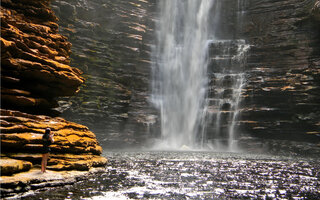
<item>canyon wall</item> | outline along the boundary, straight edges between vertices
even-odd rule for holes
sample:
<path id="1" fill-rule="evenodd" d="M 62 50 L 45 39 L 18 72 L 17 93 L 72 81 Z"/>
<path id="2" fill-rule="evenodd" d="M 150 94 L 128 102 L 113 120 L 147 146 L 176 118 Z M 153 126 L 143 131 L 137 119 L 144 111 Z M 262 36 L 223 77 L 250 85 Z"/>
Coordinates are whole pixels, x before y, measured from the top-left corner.
<path id="1" fill-rule="evenodd" d="M 55 0 L 52 7 L 60 19 L 60 31 L 68 37 L 73 45 L 72 49 L 71 62 L 82 70 L 87 81 L 78 95 L 70 98 L 60 98 L 58 110 L 64 117 L 86 125 L 97 133 L 98 139 L 108 148 L 135 146 L 143 146 L 148 138 L 159 136 L 159 115 L 152 107 L 149 101 L 151 74 L 151 50 L 154 43 L 155 34 L 154 27 L 157 11 L 156 1 L 148 0 L 113 1 L 107 0 L 82 1 L 78 0 L 67 1 Z M 241 112 L 237 120 L 236 131 L 245 143 L 247 137 L 319 142 L 319 93 L 319 67 L 320 63 L 319 44 L 319 1 L 313 0 L 286 0 L 282 1 L 270 0 L 226 0 L 218 4 L 221 8 L 220 22 L 217 27 L 210 27 L 215 30 L 217 38 L 226 40 L 245 39 L 250 46 L 245 68 L 241 69 L 245 74 L 246 83 L 242 93 L 242 99 L 239 107 Z"/>
<path id="2" fill-rule="evenodd" d="M 319 1 L 303 0 L 288 0 L 284 1 L 264 0 L 252 0 L 250 1 L 245 1 L 245 15 L 242 29 L 240 33 L 248 42 L 251 46 L 245 71 L 247 75 L 247 83 L 243 95 L 244 98 L 242 104 L 243 110 L 239 119 L 243 132 L 247 132 L 259 137 L 274 139 L 286 139 L 291 140 L 319 142 L 320 126 L 319 118 L 320 114 L 320 24 L 317 12 L 319 11 Z"/>
<path id="3" fill-rule="evenodd" d="M 154 2 L 149 0 L 121 0 L 117 1 L 111 0 L 104 0 L 82 1 L 77 0 L 67 1 L 55 0 L 52 4 L 53 9 L 59 18 L 60 31 L 69 38 L 69 41 L 73 44 L 72 49 L 71 62 L 83 71 L 86 82 L 78 94 L 72 98 L 59 98 L 59 110 L 64 117 L 86 125 L 97 134 L 99 141 L 109 148 L 119 147 L 138 146 L 147 138 L 149 133 L 148 124 L 153 123 L 155 115 L 148 101 L 150 78 L 150 53 L 153 41 L 154 14 L 156 10 Z"/>
<path id="4" fill-rule="evenodd" d="M 42 1 L 36 1 L 27 3 L 23 1 L 3 1 L 1 9 L 1 70 L 1 98 L 3 107 L 35 112 L 42 112 L 56 106 L 58 104 L 54 101 L 54 97 L 70 95 L 74 95 L 84 80 L 81 76 L 81 71 L 68 65 L 71 44 L 66 39 L 66 38 L 58 33 L 58 26 L 55 22 L 57 19 L 52 11 L 48 8 L 48 2 Z M 24 8 L 24 2 L 26 7 Z"/>
<path id="5" fill-rule="evenodd" d="M 58 106 L 57 97 L 74 95 L 78 92 L 80 85 L 84 83 L 84 79 L 80 70 L 69 65 L 70 61 L 71 43 L 58 32 L 57 18 L 49 6 L 50 0 L 3 0 L 1 4 L 1 118 L 1 181 L 5 180 L 4 175 L 11 175 L 18 172 L 28 170 L 34 166 L 39 168 L 41 162 L 42 138 L 46 128 L 51 128 L 54 134 L 55 142 L 52 146 L 52 156 L 48 163 L 48 168 L 54 170 L 87 170 L 93 167 L 104 166 L 107 160 L 100 156 L 102 149 L 93 133 L 85 126 L 64 120 L 58 117 L 53 117 L 57 112 L 52 109 Z M 22 165 L 18 161 L 28 163 Z"/>

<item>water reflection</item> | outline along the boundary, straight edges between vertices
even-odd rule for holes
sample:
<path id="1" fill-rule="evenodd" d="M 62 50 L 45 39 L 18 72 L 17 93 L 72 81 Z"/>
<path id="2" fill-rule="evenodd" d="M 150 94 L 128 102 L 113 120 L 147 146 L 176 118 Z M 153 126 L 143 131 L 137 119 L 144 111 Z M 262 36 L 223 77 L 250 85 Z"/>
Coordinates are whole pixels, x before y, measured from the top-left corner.
<path id="1" fill-rule="evenodd" d="M 274 156 L 226 153 L 194 152 L 110 152 L 106 154 L 110 161 L 105 172 L 91 177 L 86 180 L 79 181 L 74 185 L 43 192 L 22 199 L 47 199 L 45 198 L 63 199 L 67 198 L 72 199 L 231 199 L 300 199 L 304 198 L 311 199 L 320 199 L 320 162 L 316 159 L 276 157 Z"/>

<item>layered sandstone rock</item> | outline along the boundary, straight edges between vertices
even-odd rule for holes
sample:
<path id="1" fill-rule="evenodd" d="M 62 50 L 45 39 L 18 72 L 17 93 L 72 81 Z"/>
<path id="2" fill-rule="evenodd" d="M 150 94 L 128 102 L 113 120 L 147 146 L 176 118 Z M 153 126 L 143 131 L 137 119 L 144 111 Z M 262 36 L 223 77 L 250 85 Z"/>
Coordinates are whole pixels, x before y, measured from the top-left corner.
<path id="1" fill-rule="evenodd" d="M 0 177 L 1 185 L 1 198 L 4 197 L 4 198 L 9 197 L 8 199 L 20 199 L 21 195 L 20 194 L 29 190 L 48 190 L 45 188 L 61 187 L 67 185 L 71 185 L 77 182 L 85 180 L 89 177 L 95 176 L 99 173 L 103 173 L 103 169 L 99 168 L 93 168 L 88 171 L 52 171 L 50 170 L 45 173 L 40 172 L 40 169 L 34 169 L 9 176 L 4 176 Z"/>
<path id="2" fill-rule="evenodd" d="M 27 176 L 27 180 L 24 184 L 24 191 L 28 190 L 28 185 L 30 182 L 42 182 L 38 178 L 40 171 L 42 144 L 42 135 L 44 134 L 45 128 L 50 127 L 54 135 L 54 142 L 51 146 L 51 151 L 48 163 L 47 169 L 51 171 L 87 171 L 93 168 L 102 167 L 107 163 L 107 159 L 100 156 L 102 149 L 98 143 L 94 134 L 85 126 L 70 122 L 58 117 L 54 118 L 42 115 L 34 115 L 11 110 L 7 110 L 1 109 L 1 115 L 0 119 L 1 125 L 1 159 L 0 163 L 1 167 L 1 176 L 0 181 L 1 183 L 2 195 L 6 196 L 11 195 L 15 192 L 13 189 L 19 182 L 24 182 L 24 177 L 22 181 L 20 176 Z M 26 172 L 27 175 L 20 175 L 18 174 L 13 177 L 10 175 L 31 170 L 31 172 Z M 57 181 L 63 186 L 66 175 L 65 175 Z M 33 175 L 37 171 L 37 175 Z M 45 183 L 42 187 L 46 187 Z M 44 181 L 47 182 L 46 178 Z M 65 172 L 60 173 L 65 174 Z"/>
<path id="3" fill-rule="evenodd" d="M 285 139 L 303 141 L 320 142 L 320 138 L 315 135 L 320 135 L 320 102 L 319 98 L 320 90 L 320 57 L 319 22 L 315 20 L 316 12 L 319 2 L 315 0 L 310 1 L 288 0 L 282 1 L 264 0 L 248 0 L 246 4 L 243 26 L 242 27 L 242 37 L 245 37 L 251 46 L 248 59 L 248 64 L 245 70 L 247 77 L 247 84 L 243 91 L 242 112 L 240 119 L 240 123 L 243 131 L 258 137 L 278 139 Z"/>
<path id="4" fill-rule="evenodd" d="M 59 117 L 53 118 L 47 116 L 26 114 L 18 111 L 5 110 L 1 109 L 1 152 L 3 153 L 19 151 L 20 152 L 41 152 L 42 144 L 42 135 L 44 134 L 44 130 L 48 127 L 54 132 L 54 137 L 55 141 L 51 148 L 54 152 L 63 153 L 86 154 L 100 155 L 102 153 L 102 149 L 98 144 L 95 135 L 84 126 L 75 123 L 69 122 Z"/>
<path id="5" fill-rule="evenodd" d="M 27 161 L 37 164 L 41 164 L 42 140 L 42 136 L 46 128 L 51 128 L 54 134 L 54 142 L 51 146 L 52 153 L 48 163 L 48 169 L 55 170 L 86 170 L 92 167 L 104 166 L 107 160 L 103 157 L 99 156 L 102 152 L 102 149 L 98 143 L 94 134 L 85 126 L 70 122 L 58 117 L 54 118 L 42 115 L 33 115 L 16 111 L 1 109 L 1 158 L 9 158 Z"/>
<path id="6" fill-rule="evenodd" d="M 239 106 L 240 113 L 236 120 L 235 131 L 239 139 L 243 139 L 243 143 L 251 145 L 248 139 L 257 138 L 267 139 L 301 141 L 320 143 L 320 123 L 319 119 L 320 113 L 320 56 L 319 23 L 317 17 L 319 1 L 315 0 L 306 1 L 294 0 L 284 0 L 280 1 L 270 0 L 239 0 L 237 5 L 234 0 L 225 0 L 221 5 L 221 12 L 220 23 L 215 27 L 218 39 L 227 40 L 244 40 L 250 47 L 247 53 L 246 65 L 239 67 L 234 71 L 243 73 L 245 78 Z M 214 134 L 214 126 L 208 134 Z M 221 127 L 228 125 L 222 121 Z M 212 65 L 212 71 L 218 68 Z"/>
<path id="7" fill-rule="evenodd" d="M 59 96 L 73 95 L 77 92 L 79 87 L 85 80 L 81 77 L 81 71 L 68 65 L 71 45 L 66 38 L 58 33 L 58 26 L 56 23 L 57 19 L 49 7 L 49 0 L 23 1 L 1 1 L 1 94 L 2 106 L 22 110 L 33 110 L 34 112 L 38 110 L 49 109 L 57 105 L 53 98 Z"/>
<path id="8" fill-rule="evenodd" d="M 23 171 L 40 171 L 42 143 L 41 143 L 44 130 L 48 127 L 52 129 L 55 135 L 50 158 L 48 162 L 48 169 L 57 171 L 66 170 L 90 170 L 91 168 L 104 166 L 107 162 L 106 158 L 101 157 L 102 149 L 93 133 L 85 126 L 68 121 L 58 117 L 54 118 L 47 116 L 34 114 L 43 114 L 54 115 L 52 108 L 57 107 L 56 97 L 73 95 L 78 92 L 80 85 L 85 82 L 79 69 L 69 66 L 71 49 L 71 43 L 63 36 L 58 33 L 57 18 L 49 6 L 49 0 L 3 0 L 1 4 L 0 12 L 1 20 L 1 115 L 0 119 L 1 127 L 1 197 L 16 191 L 11 188 L 14 184 L 18 185 L 22 182 L 18 175 L 22 173 L 29 173 Z M 25 183 L 25 187 L 22 191 L 30 190 L 29 180 L 40 183 L 47 179 L 39 180 L 36 175 L 31 175 Z M 18 177 L 12 179 L 11 174 Z"/>

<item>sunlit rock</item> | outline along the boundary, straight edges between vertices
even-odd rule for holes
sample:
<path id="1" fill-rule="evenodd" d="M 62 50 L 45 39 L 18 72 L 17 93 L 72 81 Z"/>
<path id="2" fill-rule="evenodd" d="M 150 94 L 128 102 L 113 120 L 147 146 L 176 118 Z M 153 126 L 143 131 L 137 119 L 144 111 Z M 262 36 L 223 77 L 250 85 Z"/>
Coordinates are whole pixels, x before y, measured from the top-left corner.
<path id="1" fill-rule="evenodd" d="M 1 128 L 1 143 L 2 153 L 6 153 L 18 151 L 19 152 L 36 152 L 41 153 L 42 143 L 42 136 L 46 128 L 51 128 L 54 134 L 55 143 L 51 146 L 53 152 L 67 153 L 100 155 L 102 153 L 102 149 L 99 145 L 95 135 L 85 126 L 70 122 L 58 117 L 56 118 L 40 115 L 33 115 L 11 110 L 5 110 L 1 109 L 1 124 L 4 124 Z"/>
<path id="2" fill-rule="evenodd" d="M 69 58 L 71 45 L 66 38 L 58 33 L 58 26 L 56 23 L 57 19 L 52 11 L 49 7 L 49 1 L 3 1 L 1 5 L 1 72 L 2 86 L 1 94 L 2 106 L 26 110 L 33 108 L 40 109 L 48 109 L 58 106 L 53 97 L 61 96 L 67 96 L 75 94 L 85 79 L 81 76 L 82 72 L 78 69 L 69 66 Z M 11 91 L 25 91 L 19 93 Z M 13 85 L 11 80 L 16 80 Z"/>
<path id="3" fill-rule="evenodd" d="M 85 126 L 65 120 L 59 117 L 44 116 L 57 114 L 51 109 L 57 107 L 56 97 L 73 95 L 78 92 L 80 86 L 84 81 L 81 70 L 70 66 L 71 43 L 58 32 L 57 18 L 49 6 L 50 0 L 18 0 L 14 1 L 4 0 L 1 4 L 0 12 L 1 22 L 1 113 L 0 121 L 1 125 L 1 161 L 1 197 L 14 193 L 26 191 L 39 186 L 30 186 L 31 182 L 49 186 L 43 182 L 56 177 L 57 185 L 65 184 L 64 180 L 69 178 L 81 171 L 88 171 L 98 167 L 103 167 L 108 160 L 101 156 L 102 149 L 97 140 L 95 134 Z M 40 167 L 42 156 L 42 138 L 45 128 L 51 128 L 54 134 L 54 142 L 51 147 L 51 153 L 48 163 L 47 171 L 73 171 L 69 173 L 63 172 L 54 174 L 60 177 L 49 176 L 43 179 L 39 178 L 41 174 Z M 29 113 L 41 114 L 35 115 Z"/>
<path id="4" fill-rule="evenodd" d="M 1 157 L 0 162 L 1 175 L 11 175 L 19 172 L 26 171 L 30 170 L 32 166 L 32 163 L 27 161 L 13 159 L 9 158 L 5 158 Z"/>
<path id="5" fill-rule="evenodd" d="M 42 135 L 48 126 L 54 134 L 54 142 L 51 146 L 51 151 L 47 168 L 50 171 L 88 171 L 94 168 L 103 167 L 107 164 L 107 159 L 101 156 L 102 150 L 94 134 L 86 127 L 82 125 L 70 122 L 58 117 L 54 118 L 42 115 L 33 115 L 16 111 L 1 109 L 1 115 L 0 119 L 1 125 L 1 158 L 0 162 L 1 170 L 1 184 L 6 183 L 4 187 L 10 187 L 16 183 L 25 179 L 18 175 L 14 178 L 7 176 L 30 170 L 34 172 L 37 169 L 40 174 L 40 165 L 42 157 Z M 37 176 L 29 176 L 28 179 L 41 182 Z M 64 185 L 63 179 L 59 179 L 60 184 Z"/>

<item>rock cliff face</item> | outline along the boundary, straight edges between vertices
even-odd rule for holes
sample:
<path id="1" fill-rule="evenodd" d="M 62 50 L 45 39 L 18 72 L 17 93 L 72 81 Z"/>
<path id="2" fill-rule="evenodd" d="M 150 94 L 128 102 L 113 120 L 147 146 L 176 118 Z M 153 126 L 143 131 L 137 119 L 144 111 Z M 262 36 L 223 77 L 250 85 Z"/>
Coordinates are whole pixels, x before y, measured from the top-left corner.
<path id="1" fill-rule="evenodd" d="M 49 1 L 3 1 L 1 10 L 1 92 L 2 106 L 22 110 L 37 112 L 45 109 L 49 109 L 57 105 L 53 97 L 71 95 L 75 94 L 79 87 L 85 80 L 80 76 L 81 71 L 68 65 L 71 44 L 67 41 L 65 37 L 57 33 L 58 31 L 58 26 L 55 22 L 57 19 L 48 6 Z"/>
<path id="2" fill-rule="evenodd" d="M 33 1 L 23 0 L 3 0 L 1 4 L 1 127 L 1 182 L 6 181 L 6 175 L 28 170 L 41 163 L 41 139 L 46 127 L 51 128 L 55 134 L 55 142 L 52 146 L 52 155 L 48 162 L 48 169 L 57 170 L 87 170 L 93 167 L 104 166 L 107 160 L 100 156 L 102 150 L 94 134 L 87 127 L 58 118 L 35 114 L 56 115 L 52 108 L 57 106 L 56 97 L 73 95 L 78 92 L 80 86 L 84 81 L 81 70 L 69 66 L 69 59 L 71 44 L 66 38 L 58 33 L 57 19 L 49 6 L 50 0 L 37 0 Z M 1 195 L 6 193 L 1 191 Z"/>
<path id="3" fill-rule="evenodd" d="M 96 133 L 99 141 L 109 148 L 122 146 L 139 145 L 148 137 L 149 132 L 147 124 L 152 123 L 154 114 L 147 100 L 150 81 L 150 53 L 153 41 L 153 16 L 156 9 L 153 1 L 147 0 L 101 0 L 84 1 L 74 0 L 69 1 L 55 0 L 51 5 L 60 20 L 59 24 L 61 32 L 69 37 L 69 41 L 73 44 L 72 49 L 71 62 L 82 70 L 87 82 L 76 96 L 69 98 L 59 98 L 59 110 L 66 119 L 71 119 L 84 124 Z"/>
<path id="4" fill-rule="evenodd" d="M 319 7 L 319 1 L 312 1 L 290 0 L 283 1 L 265 0 L 253 0 L 249 1 L 245 1 L 245 13 L 243 21 L 243 25 L 240 33 L 241 37 L 245 37 L 251 46 L 248 59 L 248 64 L 245 70 L 247 75 L 247 84 L 243 94 L 243 111 L 240 118 L 240 122 L 244 132 L 247 132 L 259 137 L 267 138 L 297 140 L 319 142 L 319 137 L 314 136 L 320 133 L 320 120 L 319 122 L 320 111 L 320 34 L 318 17 Z"/>
<path id="5" fill-rule="evenodd" d="M 216 27 L 218 39 L 227 40 L 235 40 L 244 39 L 250 46 L 245 67 L 237 70 L 245 74 L 245 85 L 242 91 L 239 108 L 240 114 L 237 119 L 236 131 L 239 135 L 239 139 L 243 138 L 243 143 L 249 144 L 248 136 L 266 139 L 304 141 L 320 143 L 320 123 L 319 119 L 320 113 L 320 54 L 319 1 L 289 0 L 278 1 L 274 0 L 237 0 L 239 1 L 226 0 L 221 6 L 222 13 L 218 27 Z"/>

